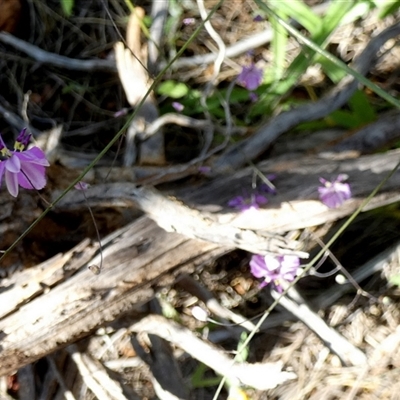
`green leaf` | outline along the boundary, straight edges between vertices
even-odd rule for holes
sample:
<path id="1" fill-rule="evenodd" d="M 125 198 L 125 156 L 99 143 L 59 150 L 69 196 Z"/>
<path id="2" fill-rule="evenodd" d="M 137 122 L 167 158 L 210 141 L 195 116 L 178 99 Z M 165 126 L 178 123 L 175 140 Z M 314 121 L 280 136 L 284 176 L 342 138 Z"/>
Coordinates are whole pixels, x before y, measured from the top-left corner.
<path id="1" fill-rule="evenodd" d="M 187 95 L 189 91 L 189 89 L 187 85 L 183 83 L 171 80 L 167 80 L 162 83 L 157 87 L 156 91 L 158 94 L 168 96 L 175 99 L 181 98 Z"/>
<path id="2" fill-rule="evenodd" d="M 347 74 L 344 70 L 335 65 L 331 62 L 325 58 L 321 56 L 317 56 L 315 60 L 317 62 L 321 65 L 322 69 L 332 82 L 336 84 L 342 80 Z"/>
<path id="3" fill-rule="evenodd" d="M 71 16 L 74 5 L 75 0 L 61 0 L 61 4 L 64 14 L 68 17 L 70 17 Z"/>
<path id="4" fill-rule="evenodd" d="M 399 9 L 400 5 L 400 0 L 378 0 L 380 1 L 376 1 L 378 6 L 378 7 L 382 7 L 382 8 L 379 13 L 379 18 L 383 19 L 391 14 L 395 13 Z"/>
<path id="5" fill-rule="evenodd" d="M 271 44 L 272 47 L 273 57 L 272 81 L 277 81 L 281 79 L 283 75 L 285 67 L 286 48 L 288 37 L 287 31 L 281 26 L 275 18 L 271 17 L 270 20 L 271 26 L 273 30 L 273 36 Z M 280 14 L 281 18 L 285 18 L 284 14 Z"/>
<path id="6" fill-rule="evenodd" d="M 337 126 L 343 127 L 349 129 L 354 129 L 360 126 L 360 122 L 357 116 L 352 113 L 348 111 L 340 110 L 338 110 L 333 112 L 327 117 L 332 122 L 334 122 L 334 125 Z"/>
<path id="7" fill-rule="evenodd" d="M 279 0 L 274 0 L 269 3 L 271 7 L 273 7 L 278 14 L 282 14 L 287 15 L 296 20 L 305 28 L 312 34 L 316 34 L 319 30 L 321 26 L 321 19 L 306 5 L 302 1 L 296 0 L 285 1 Z"/>
<path id="8" fill-rule="evenodd" d="M 298 0 L 290 1 L 275 0 L 272 4 L 276 14 L 279 16 L 278 11 L 297 20 L 310 31 L 312 40 L 323 49 L 326 45 L 329 37 L 349 10 L 353 7 L 353 2 L 348 2 L 336 1 L 335 3 L 342 3 L 340 8 L 338 4 L 335 8 L 330 7 L 329 14 L 327 12 L 327 17 L 319 18 L 306 6 Z M 264 106 L 268 112 L 275 108 L 280 97 L 284 95 L 295 85 L 299 78 L 314 61 L 315 52 L 305 47 L 304 46 L 302 51 L 293 61 L 286 70 L 283 79 L 272 84 L 268 92 L 264 94 L 263 98 Z M 275 18 L 273 14 L 263 1 L 259 0 L 255 0 L 256 4 L 271 18 Z"/>
<path id="9" fill-rule="evenodd" d="M 395 275 L 389 279 L 389 282 L 393 285 L 399 286 L 400 288 L 400 275 Z"/>
<path id="10" fill-rule="evenodd" d="M 376 114 L 374 109 L 371 105 L 366 94 L 362 90 L 357 90 L 353 95 L 349 101 L 349 105 L 353 112 L 358 118 L 360 125 L 366 124 L 372 122 L 376 119 Z"/>

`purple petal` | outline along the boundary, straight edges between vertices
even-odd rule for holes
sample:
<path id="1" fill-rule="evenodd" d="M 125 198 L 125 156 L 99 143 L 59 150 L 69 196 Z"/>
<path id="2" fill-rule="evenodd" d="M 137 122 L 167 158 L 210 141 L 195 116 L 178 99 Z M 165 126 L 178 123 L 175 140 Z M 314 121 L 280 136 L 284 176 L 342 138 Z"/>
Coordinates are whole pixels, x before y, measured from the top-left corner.
<path id="1" fill-rule="evenodd" d="M 209 173 L 210 171 L 211 173 L 211 167 L 207 166 L 199 166 L 198 169 L 199 172 L 205 174 Z"/>
<path id="2" fill-rule="evenodd" d="M 172 102 L 172 106 L 175 110 L 179 112 L 183 111 L 184 107 L 181 103 L 177 102 Z"/>
<path id="3" fill-rule="evenodd" d="M 129 108 L 123 108 L 119 110 L 114 113 L 113 116 L 115 118 L 121 117 L 127 115 L 129 110 L 127 109 Z"/>
<path id="4" fill-rule="evenodd" d="M 6 169 L 5 174 L 5 180 L 7 188 L 9 192 L 13 197 L 17 197 L 18 195 L 19 190 L 18 185 L 18 181 L 17 174 L 13 173 Z"/>
<path id="5" fill-rule="evenodd" d="M 80 181 L 74 185 L 74 188 L 78 190 L 86 190 L 91 186 L 90 184 L 83 181 Z"/>
<path id="6" fill-rule="evenodd" d="M 8 171 L 12 173 L 19 173 L 21 169 L 21 165 L 20 160 L 17 156 L 13 155 L 10 158 L 5 161 L 5 166 Z"/>
<path id="7" fill-rule="evenodd" d="M 268 255 L 267 254 L 264 258 L 267 270 L 271 273 L 278 270 L 280 267 L 280 262 L 279 258 L 274 256 Z"/>
<path id="8" fill-rule="evenodd" d="M 187 25 L 191 25 L 195 24 L 196 21 L 195 18 L 184 18 L 182 22 L 184 23 L 182 24 L 189 26 Z"/>
<path id="9" fill-rule="evenodd" d="M 245 201 L 244 197 L 242 196 L 238 196 L 232 199 L 228 202 L 228 206 L 233 207 L 240 207 L 244 205 Z"/>
<path id="10" fill-rule="evenodd" d="M 47 159 L 46 158 L 45 154 L 40 148 L 36 147 L 32 147 L 32 148 L 23 152 L 18 152 L 14 153 L 21 161 L 25 161 L 34 164 L 36 164 L 44 166 L 48 166 L 50 165 Z"/>
<path id="11" fill-rule="evenodd" d="M 343 204 L 345 200 L 346 200 L 352 197 L 350 186 L 348 183 L 342 183 L 342 181 L 348 178 L 346 174 L 341 174 L 332 182 L 328 181 L 323 178 L 320 178 L 320 181 L 324 186 L 318 188 L 319 195 L 320 199 L 327 207 L 332 208 L 336 208 Z"/>
<path id="12" fill-rule="evenodd" d="M 261 255 L 253 255 L 250 261 L 250 270 L 253 276 L 257 278 L 263 278 L 266 274 L 267 273 L 265 261 L 263 256 Z"/>
<path id="13" fill-rule="evenodd" d="M 347 199 L 351 198 L 351 192 L 349 184 L 337 183 L 335 185 L 329 188 L 319 188 L 318 190 L 320 195 L 320 199 L 327 207 L 332 208 L 336 208 L 342 205 Z"/>
<path id="14" fill-rule="evenodd" d="M 5 171 L 5 161 L 0 161 L 0 187 L 2 182 L 2 181 Z"/>
<path id="15" fill-rule="evenodd" d="M 276 283 L 274 283 L 274 287 L 277 292 L 279 293 L 283 293 L 283 288 L 279 282 L 279 281 Z"/>
<path id="16" fill-rule="evenodd" d="M 319 180 L 321 183 L 321 185 L 322 183 L 325 187 L 327 183 L 328 184 L 330 185 L 330 182 L 325 179 L 321 177 L 320 176 Z"/>
<path id="17" fill-rule="evenodd" d="M 260 287 L 266 286 L 268 284 L 272 284 L 274 289 L 281 293 L 283 289 L 282 285 L 283 281 L 291 282 L 295 279 L 300 265 L 300 261 L 298 257 L 293 255 L 277 256 L 273 256 L 269 255 L 265 256 L 257 255 L 253 255 L 250 263 L 251 273 L 257 278 L 263 278 L 264 280 Z"/>
<path id="18" fill-rule="evenodd" d="M 298 257 L 294 255 L 284 255 L 286 256 L 281 256 L 281 266 L 280 273 L 283 279 L 290 281 L 294 280 L 294 279 L 297 275 L 298 270 L 300 265 L 300 261 Z"/>
<path id="19" fill-rule="evenodd" d="M 45 170 L 44 166 L 30 163 L 23 163 L 21 168 L 22 172 L 18 174 L 18 182 L 20 186 L 26 189 L 35 189 L 39 190 L 43 188 L 46 184 Z"/>
<path id="20" fill-rule="evenodd" d="M 247 89 L 251 91 L 252 91 L 256 89 L 261 85 L 263 76 L 263 70 L 259 68 L 258 68 L 253 64 L 249 65 L 251 66 L 243 66 L 241 73 L 239 74 L 237 79 L 239 83 Z"/>
<path id="21" fill-rule="evenodd" d="M 254 200 L 257 205 L 266 205 L 264 204 L 268 203 L 268 199 L 264 196 L 260 194 L 256 194 L 254 197 Z"/>

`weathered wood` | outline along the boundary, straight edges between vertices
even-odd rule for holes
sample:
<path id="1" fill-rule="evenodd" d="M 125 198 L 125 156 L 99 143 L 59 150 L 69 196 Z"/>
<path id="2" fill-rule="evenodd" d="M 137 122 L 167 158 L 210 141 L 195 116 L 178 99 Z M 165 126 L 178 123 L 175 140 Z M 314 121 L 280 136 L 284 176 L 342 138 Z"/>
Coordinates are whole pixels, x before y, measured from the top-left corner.
<path id="1" fill-rule="evenodd" d="M 116 233 L 109 235 L 113 238 L 103 251 L 104 259 L 103 270 L 100 275 L 94 275 L 84 266 L 71 277 L 52 289 L 34 292 L 37 297 L 0 320 L 0 375 L 6 374 L 40 358 L 49 353 L 86 335 L 107 321 L 111 321 L 130 310 L 134 307 L 148 301 L 154 295 L 150 285 L 161 283 L 163 278 L 174 269 L 178 271 L 204 261 L 225 251 L 224 249 L 208 242 L 190 240 L 179 234 L 166 233 L 147 217 L 143 217 Z M 19 304 L 27 300 L 26 293 L 21 292 L 20 283 L 14 282 L 0 294 L 0 304 L 5 304 L 3 299 L 12 297 L 14 293 L 21 298 L 21 302 L 14 301 Z M 81 254 L 74 254 L 62 264 L 57 256 L 54 264 L 57 268 L 50 265 L 46 268 L 66 272 L 72 268 L 71 264 L 80 262 Z M 3 314 L 10 313 L 9 308 L 5 305 Z M 27 278 L 20 275 L 20 282 L 25 283 Z M 26 270 L 27 276 L 31 276 L 30 270 Z M 97 256 L 92 262 L 99 261 Z"/>
<path id="2" fill-rule="evenodd" d="M 272 197 L 267 207 L 254 214 L 241 214 L 226 208 L 227 200 L 249 186 L 253 172 L 249 168 L 232 175 L 209 182 L 195 189 L 177 192 L 178 197 L 185 200 L 193 209 L 156 191 L 136 187 L 132 184 L 99 185 L 88 191 L 87 196 L 91 203 L 127 207 L 138 206 L 148 214 L 104 240 L 104 268 L 100 276 L 93 275 L 86 267 L 93 251 L 90 247 L 57 257 L 43 269 L 43 265 L 15 277 L 13 281 L 4 282 L 0 298 L 0 347 L 0 375 L 8 373 L 86 335 L 106 322 L 111 321 L 152 297 L 151 285 L 159 283 L 172 272 L 181 272 L 184 268 L 221 254 L 231 248 L 240 247 L 248 249 L 269 248 L 266 239 L 275 237 L 283 243 L 281 236 L 285 231 L 336 220 L 352 213 L 372 190 L 396 164 L 400 155 L 399 150 L 387 153 L 345 160 L 331 160 L 318 157 L 307 157 L 295 160 L 273 160 L 262 163 L 259 168 L 264 174 L 275 173 L 278 195 Z M 318 201 L 317 189 L 319 176 L 334 178 L 340 173 L 347 173 L 355 198 L 346 202 L 341 208 L 331 210 Z M 400 174 L 396 172 L 369 206 L 374 207 L 399 200 Z M 58 206 L 64 209 L 86 207 L 81 196 L 71 196 Z M 212 205 L 215 212 L 198 211 Z M 150 217 L 171 233 L 168 233 L 155 224 Z M 100 263 L 98 254 L 90 263 Z M 238 237 L 235 232 L 250 234 Z M 68 271 L 75 271 L 67 280 Z M 188 239 L 186 237 L 199 238 L 205 240 Z"/>
<path id="3" fill-rule="evenodd" d="M 339 159 L 332 157 L 313 156 L 297 158 L 284 157 L 263 162 L 258 165 L 259 172 L 265 175 L 275 174 L 276 178 L 273 182 L 277 190 L 277 195 L 268 195 L 269 201 L 265 207 L 254 212 L 239 212 L 226 206 L 229 200 L 250 190 L 255 172 L 253 168 L 247 168 L 204 184 L 197 188 L 181 189 L 170 193 L 185 202 L 187 206 L 150 188 L 138 188 L 132 183 L 121 183 L 98 185 L 88 190 L 86 195 L 92 206 L 101 206 L 138 207 L 167 231 L 181 233 L 188 237 L 206 240 L 232 247 L 238 247 L 256 253 L 274 253 L 295 251 L 298 243 L 286 240 L 281 236 L 286 232 L 331 222 L 352 214 L 372 191 L 395 167 L 400 159 L 400 151 L 396 150 L 385 153 L 346 159 Z M 319 178 L 323 177 L 329 180 L 335 179 L 340 174 L 348 174 L 353 197 L 337 209 L 330 209 L 319 200 L 318 195 Z M 400 200 L 400 173 L 396 172 L 364 209 L 371 209 Z M 65 197 L 59 206 L 65 209 L 74 209 L 86 207 L 85 199 L 72 194 Z"/>

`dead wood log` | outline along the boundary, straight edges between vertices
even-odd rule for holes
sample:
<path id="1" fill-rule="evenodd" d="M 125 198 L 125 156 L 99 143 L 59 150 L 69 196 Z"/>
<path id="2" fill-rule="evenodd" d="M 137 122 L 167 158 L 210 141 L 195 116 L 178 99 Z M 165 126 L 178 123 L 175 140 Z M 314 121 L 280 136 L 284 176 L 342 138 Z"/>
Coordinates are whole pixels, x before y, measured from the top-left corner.
<path id="1" fill-rule="evenodd" d="M 248 168 L 233 175 L 210 182 L 199 188 L 179 192 L 179 197 L 198 209 L 213 205 L 216 212 L 208 213 L 190 208 L 153 190 L 138 188 L 131 184 L 97 185 L 86 193 L 90 203 L 130 207 L 136 204 L 149 215 L 141 218 L 104 240 L 104 270 L 98 277 L 87 270 L 86 266 L 93 253 L 93 248 L 79 249 L 57 258 L 34 273 L 27 270 L 10 282 L 2 282 L 3 287 L 0 296 L 1 311 L 0 328 L 0 375 L 8 373 L 86 335 L 107 321 L 111 321 L 152 297 L 151 284 L 160 283 L 174 272 L 179 273 L 189 267 L 236 247 L 257 250 L 268 249 L 267 239 L 275 236 L 285 244 L 279 233 L 338 219 L 352 213 L 372 190 L 396 164 L 400 155 L 399 150 L 386 153 L 345 160 L 324 159 L 319 157 L 307 157 L 296 160 L 279 159 L 261 163 L 260 170 L 264 173 L 278 173 L 275 181 L 279 194 L 273 197 L 267 207 L 252 217 L 226 210 L 225 204 L 229 198 L 242 192 L 243 188 L 248 186 L 254 171 Z M 317 200 L 318 177 L 332 178 L 340 173 L 347 173 L 355 196 L 338 209 L 330 210 Z M 400 174 L 396 172 L 369 206 L 376 207 L 399 199 Z M 62 208 L 86 207 L 80 196 L 71 195 L 58 205 Z M 171 233 L 166 232 L 154 223 L 151 218 Z M 99 263 L 99 256 L 90 262 Z M 241 232 L 249 235 L 237 236 Z"/>
<path id="2" fill-rule="evenodd" d="M 73 276 L 53 288 L 47 285 L 40 275 L 37 279 L 29 270 L 24 271 L 17 280 L 2 289 L 0 296 L 0 307 L 7 316 L 0 319 L 0 376 L 11 372 L 87 335 L 102 324 L 130 311 L 136 306 L 148 301 L 153 295 L 151 285 L 163 282 L 174 269 L 178 272 L 221 254 L 227 250 L 212 243 L 190 240 L 179 234 L 166 233 L 147 217 L 143 217 L 105 239 L 103 272 L 99 275 L 92 274 L 80 261 L 93 251 L 90 247 L 71 254 L 62 263 L 58 256 L 52 265 L 47 265 L 46 269 L 53 270 L 53 275 L 67 274 L 71 270 L 79 269 Z M 14 309 L 10 310 L 5 302 L 14 296 L 20 296 L 20 301 L 15 300 L 13 304 Z M 22 285 L 36 286 L 36 291 L 29 291 L 29 299 L 24 291 Z M 28 304 L 20 305 L 29 300 Z M 41 285 L 42 291 L 37 290 Z"/>
<path id="3" fill-rule="evenodd" d="M 254 253 L 289 253 L 299 250 L 299 242 L 286 240 L 282 236 L 285 232 L 323 224 L 334 221 L 352 214 L 389 173 L 395 168 L 400 159 L 400 150 L 385 153 L 346 159 L 340 159 L 335 156 L 312 156 L 293 159 L 286 156 L 262 162 L 257 166 L 259 174 L 276 174 L 275 184 L 278 195 L 270 196 L 267 206 L 253 213 L 238 212 L 226 206 L 229 200 L 251 188 L 251 182 L 256 171 L 251 167 L 204 184 L 196 189 L 190 188 L 177 190 L 170 193 L 187 203 L 191 208 L 173 198 L 166 196 L 154 189 L 145 187 L 137 188 L 133 183 L 119 183 L 94 186 L 85 193 L 92 206 L 100 206 L 138 207 L 167 231 L 180 233 L 188 237 L 215 242 L 225 246 L 242 248 Z M 330 209 L 318 199 L 319 176 L 333 181 L 339 174 L 347 174 L 354 197 L 336 209 Z M 396 172 L 363 210 L 368 210 L 398 201 L 400 197 L 400 173 Z M 58 205 L 64 209 L 87 208 L 84 197 L 69 194 Z"/>

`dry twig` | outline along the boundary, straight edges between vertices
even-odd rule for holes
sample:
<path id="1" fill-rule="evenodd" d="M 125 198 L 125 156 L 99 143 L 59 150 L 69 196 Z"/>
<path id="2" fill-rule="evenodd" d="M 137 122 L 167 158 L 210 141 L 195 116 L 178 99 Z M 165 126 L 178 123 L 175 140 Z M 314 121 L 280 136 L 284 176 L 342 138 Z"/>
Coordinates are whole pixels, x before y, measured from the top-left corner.
<path id="1" fill-rule="evenodd" d="M 5 32 L 0 32 L 0 41 L 9 45 L 10 45 L 31 57 L 36 61 L 40 63 L 54 66 L 60 68 L 85 72 L 103 71 L 110 72 L 116 72 L 117 70 L 114 61 L 98 59 L 88 60 L 79 60 L 56 54 L 45 51 L 29 43 L 17 38 L 12 35 Z"/>
<path id="2" fill-rule="evenodd" d="M 296 378 L 293 373 L 285 372 L 281 372 L 281 363 L 259 363 L 253 364 L 247 363 L 233 364 L 232 359 L 228 357 L 218 349 L 196 337 L 191 331 L 172 321 L 156 315 L 152 315 L 144 318 L 140 321 L 129 328 L 134 332 L 143 332 L 156 335 L 179 347 L 188 353 L 194 358 L 205 364 L 221 375 L 228 377 L 233 383 L 246 385 L 263 390 L 274 387 L 288 380 Z"/>

